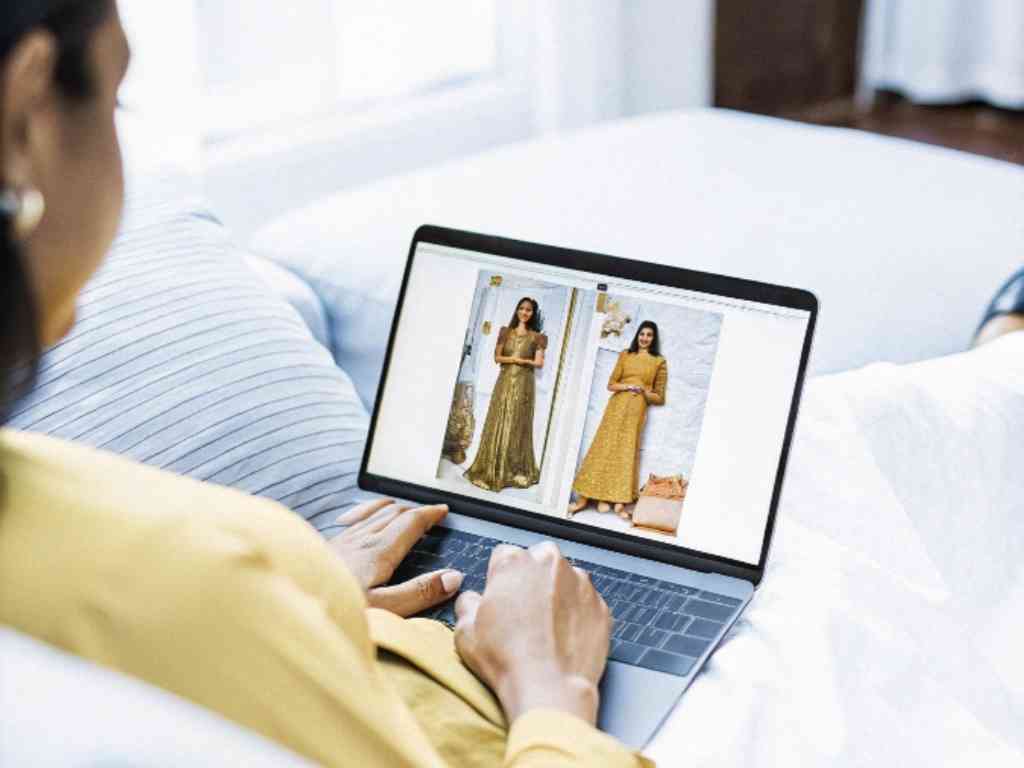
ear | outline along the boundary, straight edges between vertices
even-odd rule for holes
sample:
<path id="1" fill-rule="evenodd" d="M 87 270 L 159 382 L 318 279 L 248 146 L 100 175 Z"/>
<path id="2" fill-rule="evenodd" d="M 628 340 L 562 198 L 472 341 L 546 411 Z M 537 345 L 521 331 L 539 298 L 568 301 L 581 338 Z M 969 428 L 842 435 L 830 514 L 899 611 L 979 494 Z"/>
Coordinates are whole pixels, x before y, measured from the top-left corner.
<path id="1" fill-rule="evenodd" d="M 36 30 L 28 34 L 18 42 L 9 54 L 0 77 L 0 171 L 3 185 L 14 188 L 35 187 L 38 158 L 34 157 L 34 147 L 38 146 L 38 132 L 44 129 L 41 119 L 52 105 L 54 94 L 54 74 L 57 56 L 56 40 L 46 30 Z"/>

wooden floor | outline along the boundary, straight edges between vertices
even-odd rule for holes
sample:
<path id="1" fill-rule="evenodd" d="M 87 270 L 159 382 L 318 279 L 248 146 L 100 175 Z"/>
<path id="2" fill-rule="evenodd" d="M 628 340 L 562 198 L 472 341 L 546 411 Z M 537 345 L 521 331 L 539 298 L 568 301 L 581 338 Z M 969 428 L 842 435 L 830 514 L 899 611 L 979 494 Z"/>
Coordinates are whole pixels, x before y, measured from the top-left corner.
<path id="1" fill-rule="evenodd" d="M 843 126 L 948 147 L 1024 165 L 1024 111 L 1005 110 L 978 103 L 949 106 L 923 106 L 911 104 L 896 96 L 881 94 L 870 110 L 855 110 L 846 103 L 838 103 L 789 115 L 807 122 Z"/>

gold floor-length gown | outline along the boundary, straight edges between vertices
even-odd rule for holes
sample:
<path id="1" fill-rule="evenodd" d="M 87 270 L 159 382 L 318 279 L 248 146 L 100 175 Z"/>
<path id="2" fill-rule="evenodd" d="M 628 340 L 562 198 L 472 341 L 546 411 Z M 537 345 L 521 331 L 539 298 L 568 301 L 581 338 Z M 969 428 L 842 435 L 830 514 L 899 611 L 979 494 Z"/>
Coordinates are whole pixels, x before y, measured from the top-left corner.
<path id="1" fill-rule="evenodd" d="M 638 497 L 638 470 L 640 441 L 645 421 L 648 403 L 643 394 L 625 391 L 611 393 L 596 434 L 573 484 L 573 488 L 581 497 L 616 503 L 632 503 Z M 667 379 L 667 363 L 663 357 L 641 352 L 633 354 L 625 351 L 620 354 L 609 380 L 609 386 L 616 383 L 641 386 L 653 390 L 656 396 L 652 403 L 660 405 L 665 403 Z"/>
<path id="2" fill-rule="evenodd" d="M 479 447 L 472 465 L 464 475 L 471 483 L 487 490 L 498 491 L 510 486 L 526 488 L 539 482 L 540 472 L 535 459 L 533 440 L 535 393 L 535 368 L 531 366 L 503 363 L 492 394 Z M 520 336 L 507 327 L 501 327 L 496 347 L 496 355 L 534 359 L 537 350 L 546 348 L 546 336 L 530 331 Z"/>

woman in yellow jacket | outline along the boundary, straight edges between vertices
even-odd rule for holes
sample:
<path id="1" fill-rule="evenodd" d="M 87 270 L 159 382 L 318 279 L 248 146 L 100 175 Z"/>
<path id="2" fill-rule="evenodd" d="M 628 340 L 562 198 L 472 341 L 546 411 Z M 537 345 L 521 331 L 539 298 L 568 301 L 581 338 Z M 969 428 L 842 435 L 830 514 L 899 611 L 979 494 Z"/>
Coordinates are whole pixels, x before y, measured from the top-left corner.
<path id="1" fill-rule="evenodd" d="M 493 552 L 485 592 L 459 596 L 456 632 L 431 621 L 403 618 L 456 593 L 462 574 L 449 570 L 396 586 L 383 586 L 416 539 L 445 516 L 444 507 L 406 509 L 386 500 L 361 505 L 342 516 L 347 531 L 328 545 L 300 518 L 275 503 L 150 469 L 100 451 L 4 429 L 0 434 L 0 622 L 81 656 L 153 683 L 218 712 L 324 765 L 393 766 L 494 765 L 635 765 L 641 759 L 594 726 L 610 628 L 608 609 L 583 574 L 572 568 L 549 542 L 528 550 L 503 546 Z M 122 207 L 123 182 L 114 115 L 118 87 L 130 58 L 114 0 L 20 0 L 0 5 L 0 395 L 4 407 L 32 381 L 33 365 L 43 347 L 59 340 L 73 324 L 77 295 L 113 241 Z"/>

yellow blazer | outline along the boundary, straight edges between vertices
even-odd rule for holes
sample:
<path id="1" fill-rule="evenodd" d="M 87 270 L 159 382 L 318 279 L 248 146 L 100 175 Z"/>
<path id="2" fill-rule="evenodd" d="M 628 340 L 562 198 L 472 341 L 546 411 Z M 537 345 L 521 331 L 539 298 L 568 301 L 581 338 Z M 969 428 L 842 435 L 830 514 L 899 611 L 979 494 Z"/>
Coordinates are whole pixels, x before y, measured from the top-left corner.
<path id="1" fill-rule="evenodd" d="M 308 524 L 280 505 L 233 490 L 186 479 L 68 442 L 0 429 L 0 621 L 61 648 L 167 689 L 328 766 L 564 765 L 631 766 L 647 762 L 581 720 L 554 710 L 532 710 L 508 727 L 495 697 L 459 661 L 449 629 L 433 621 L 407 620 L 366 606 L 363 592 L 342 563 Z"/>

